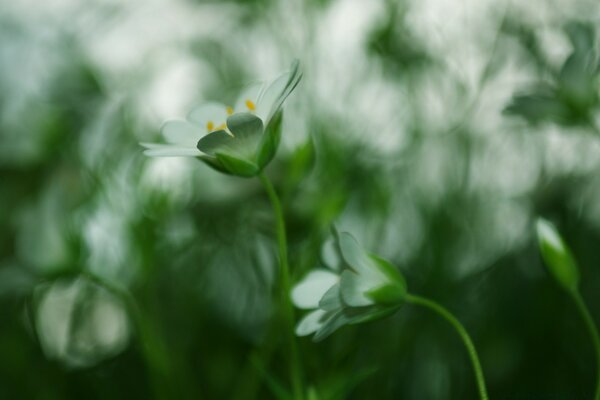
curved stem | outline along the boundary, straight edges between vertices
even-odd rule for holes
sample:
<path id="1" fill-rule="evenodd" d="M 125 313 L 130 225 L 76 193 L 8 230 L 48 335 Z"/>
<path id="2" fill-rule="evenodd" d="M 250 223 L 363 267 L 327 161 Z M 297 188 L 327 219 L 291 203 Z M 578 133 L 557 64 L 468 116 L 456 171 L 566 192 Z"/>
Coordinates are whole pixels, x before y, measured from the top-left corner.
<path id="1" fill-rule="evenodd" d="M 584 321 L 589 334 L 593 343 L 597 362 L 597 367 L 596 386 L 594 398 L 596 400 L 600 400 L 600 337 L 597 328 L 589 311 L 583 299 L 578 291 L 573 291 L 572 294 L 578 310 L 581 316 Z"/>
<path id="2" fill-rule="evenodd" d="M 449 322 L 456 330 L 463 342 L 468 352 L 474 370 L 475 378 L 477 383 L 479 394 L 481 400 L 489 400 L 482 369 L 480 363 L 475 347 L 469 335 L 463 325 L 447 310 L 436 302 L 423 297 L 407 294 L 407 301 L 413 304 L 423 306 L 435 312 Z"/>
<path id="3" fill-rule="evenodd" d="M 281 299 L 283 306 L 283 310 L 289 335 L 290 367 L 290 374 L 294 399 L 299 400 L 303 399 L 302 390 L 300 364 L 298 355 L 298 351 L 294 334 L 294 309 L 290 297 L 290 274 L 288 261 L 286 231 L 284 216 L 279 198 L 272 184 L 262 171 L 258 176 L 266 191 L 272 205 L 275 216 L 280 268 L 280 279 Z"/>

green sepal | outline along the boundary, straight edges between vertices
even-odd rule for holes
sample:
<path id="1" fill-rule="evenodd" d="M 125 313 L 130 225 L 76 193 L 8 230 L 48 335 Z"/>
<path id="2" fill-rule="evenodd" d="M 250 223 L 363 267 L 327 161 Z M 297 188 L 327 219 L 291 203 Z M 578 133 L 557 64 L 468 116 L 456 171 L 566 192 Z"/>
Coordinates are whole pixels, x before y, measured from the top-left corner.
<path id="1" fill-rule="evenodd" d="M 395 313 L 399 308 L 401 304 L 393 304 L 395 305 L 384 306 L 386 307 L 378 306 L 370 306 L 365 308 L 353 309 L 352 308 L 344 310 L 345 313 L 349 319 L 347 325 L 355 325 L 369 322 L 385 318 Z"/>
<path id="2" fill-rule="evenodd" d="M 257 160 L 258 167 L 262 170 L 274 157 L 281 141 L 282 121 L 283 112 L 279 111 L 273 117 L 265 129 L 258 149 Z"/>
<path id="3" fill-rule="evenodd" d="M 386 260 L 382 258 L 372 254 L 370 254 L 371 259 L 375 262 L 376 267 L 388 278 L 393 282 L 403 287 L 406 292 L 407 286 L 406 281 L 404 277 L 401 273 L 396 267 Z"/>
<path id="4" fill-rule="evenodd" d="M 227 118 L 227 127 L 232 132 L 236 139 L 246 139 L 259 136 L 263 130 L 263 121 L 255 115 L 250 113 L 236 113 Z"/>
<path id="5" fill-rule="evenodd" d="M 549 221 L 539 218 L 536 223 L 536 227 L 540 252 L 545 263 L 559 285 L 568 291 L 575 292 L 578 290 L 579 276 L 578 266 L 570 250 L 554 226 Z"/>
<path id="6" fill-rule="evenodd" d="M 201 155 L 197 157 L 199 158 L 198 159 L 203 162 L 211 168 L 219 172 L 229 175 L 231 175 L 231 173 L 223 166 L 219 160 L 211 156 Z"/>
<path id="7" fill-rule="evenodd" d="M 219 130 L 211 132 L 200 139 L 197 144 L 197 148 L 202 152 L 210 156 L 214 156 L 216 152 L 225 148 L 230 145 L 234 142 L 234 138 L 224 130 Z"/>
<path id="8" fill-rule="evenodd" d="M 378 304 L 392 305 L 396 305 L 401 303 L 405 300 L 407 291 L 405 287 L 401 285 L 395 284 L 387 284 L 365 292 L 366 296 Z"/>
<path id="9" fill-rule="evenodd" d="M 257 175 L 259 171 L 258 166 L 253 162 L 224 153 L 220 152 L 216 152 L 216 157 L 225 170 L 227 170 L 230 174 L 242 177 L 252 177 Z"/>
<path id="10" fill-rule="evenodd" d="M 405 279 L 398 269 L 386 260 L 375 255 L 371 254 L 369 256 L 374 262 L 376 268 L 389 279 L 389 283 L 378 287 L 365 293 L 365 295 L 374 301 L 379 304 L 397 304 L 403 302 L 407 293 L 407 285 Z"/>

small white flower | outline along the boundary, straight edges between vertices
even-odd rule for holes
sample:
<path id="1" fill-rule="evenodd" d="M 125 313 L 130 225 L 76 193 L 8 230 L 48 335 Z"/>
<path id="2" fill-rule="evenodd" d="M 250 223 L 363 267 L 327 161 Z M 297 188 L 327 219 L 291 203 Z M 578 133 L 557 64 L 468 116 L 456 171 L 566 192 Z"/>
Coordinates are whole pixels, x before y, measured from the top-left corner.
<path id="1" fill-rule="evenodd" d="M 167 144 L 149 143 L 140 143 L 147 149 L 143 152 L 149 156 L 157 157 L 170 156 L 181 156 L 198 157 L 214 168 L 223 172 L 244 176 L 255 176 L 273 157 L 279 142 L 281 115 L 279 111 L 284 101 L 297 85 L 302 76 L 298 62 L 294 61 L 290 70 L 284 73 L 268 84 L 259 84 L 250 87 L 241 94 L 234 107 L 214 102 L 204 104 L 192 110 L 188 115 L 186 120 L 173 120 L 165 122 L 161 130 Z"/>
<path id="2" fill-rule="evenodd" d="M 118 354 L 127 346 L 130 334 L 129 320 L 124 303 L 111 292 L 87 279 L 81 277 L 74 280 L 58 280 L 51 283 L 40 284 L 34 291 L 37 305 L 34 316 L 35 326 L 43 351 L 49 359 L 56 359 L 73 368 L 89 367 Z"/>
<path id="3" fill-rule="evenodd" d="M 291 295 L 292 301 L 298 308 L 312 310 L 297 324 L 296 333 L 299 337 L 315 333 L 314 341 L 320 341 L 344 325 L 363 322 L 384 316 L 394 311 L 401 305 L 406 292 L 406 284 L 399 272 L 386 261 L 367 253 L 348 232 L 336 233 L 336 244 L 343 261 L 341 270 L 315 269 L 293 288 Z"/>

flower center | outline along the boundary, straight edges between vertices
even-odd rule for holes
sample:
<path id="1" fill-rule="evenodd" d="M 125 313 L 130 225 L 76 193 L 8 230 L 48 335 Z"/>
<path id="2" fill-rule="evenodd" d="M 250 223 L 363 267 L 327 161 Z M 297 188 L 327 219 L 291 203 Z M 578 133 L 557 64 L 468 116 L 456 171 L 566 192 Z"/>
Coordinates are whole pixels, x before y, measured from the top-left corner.
<path id="1" fill-rule="evenodd" d="M 255 111 L 256 109 L 256 105 L 251 100 L 247 99 L 245 102 L 246 107 L 251 111 Z"/>
<path id="2" fill-rule="evenodd" d="M 226 129 L 226 124 L 224 123 L 221 124 L 217 126 L 216 127 L 213 121 L 208 121 L 206 127 L 209 133 L 214 131 Z"/>

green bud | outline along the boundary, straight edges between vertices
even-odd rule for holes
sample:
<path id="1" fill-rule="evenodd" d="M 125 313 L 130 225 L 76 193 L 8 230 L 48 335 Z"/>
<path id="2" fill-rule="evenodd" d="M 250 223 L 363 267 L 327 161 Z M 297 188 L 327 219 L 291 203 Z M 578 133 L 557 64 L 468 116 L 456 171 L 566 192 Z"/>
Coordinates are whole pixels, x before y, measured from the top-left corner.
<path id="1" fill-rule="evenodd" d="M 549 221 L 539 218 L 536 223 L 536 228 L 538 239 L 539 248 L 543 259 L 551 273 L 560 285 L 568 291 L 576 292 L 579 280 L 579 274 L 577 265 L 569 249 L 554 226 Z"/>

